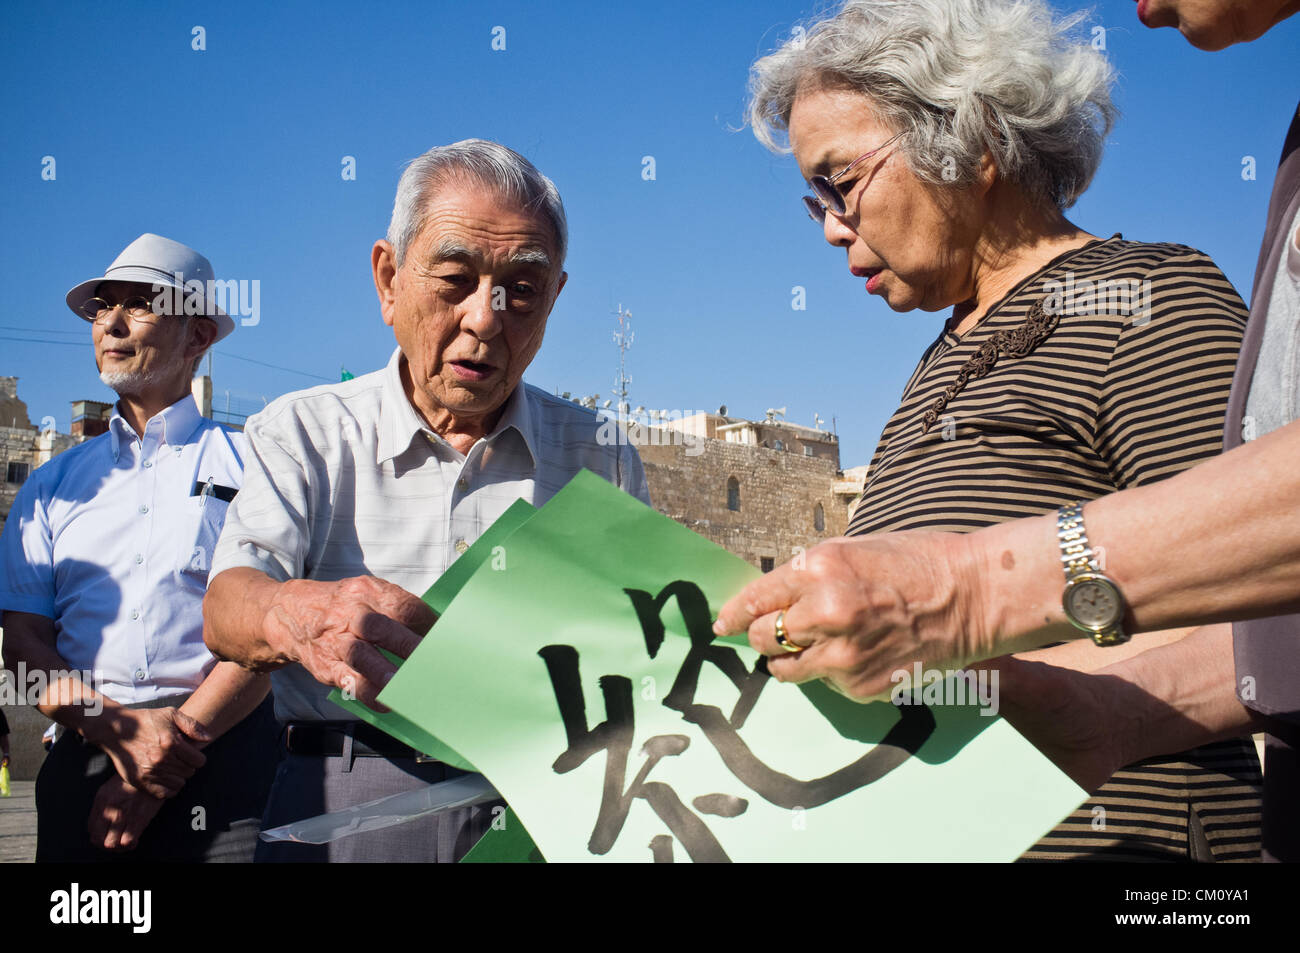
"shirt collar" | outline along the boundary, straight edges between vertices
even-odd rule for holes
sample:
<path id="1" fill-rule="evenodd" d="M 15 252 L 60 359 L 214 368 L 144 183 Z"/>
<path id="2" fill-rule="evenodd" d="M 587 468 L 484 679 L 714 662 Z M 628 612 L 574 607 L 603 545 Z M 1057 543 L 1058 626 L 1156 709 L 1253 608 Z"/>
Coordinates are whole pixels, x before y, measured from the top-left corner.
<path id="1" fill-rule="evenodd" d="M 117 403 L 113 408 L 108 424 L 114 461 L 120 458 L 122 448 L 138 438 L 142 438 L 157 426 L 161 431 L 160 442 L 175 446 L 187 443 L 199 427 L 202 419 L 192 393 L 186 395 L 147 421 L 144 434 L 137 435 L 127 421 L 121 416 Z"/>
<path id="2" fill-rule="evenodd" d="M 375 460 L 380 465 L 404 452 L 419 433 L 432 433 L 407 396 L 402 383 L 400 369 L 402 355 L 400 347 L 395 350 L 383 372 L 382 403 L 380 410 L 380 430 Z M 537 461 L 536 442 L 525 384 L 521 381 L 506 401 L 498 424 L 486 439 L 490 445 L 502 434 L 512 429 L 518 432 L 535 465 Z"/>

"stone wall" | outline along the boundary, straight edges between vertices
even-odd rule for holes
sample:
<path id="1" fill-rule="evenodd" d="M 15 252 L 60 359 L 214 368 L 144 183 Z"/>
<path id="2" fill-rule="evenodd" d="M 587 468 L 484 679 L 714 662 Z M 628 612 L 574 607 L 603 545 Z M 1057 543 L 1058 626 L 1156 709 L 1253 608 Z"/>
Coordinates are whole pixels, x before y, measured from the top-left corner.
<path id="1" fill-rule="evenodd" d="M 0 531 L 20 488 L 20 484 L 8 482 L 9 462 L 26 463 L 28 467 L 28 477 L 35 470 L 38 464 L 35 458 L 37 430 L 33 428 L 14 428 L 5 426 L 0 428 Z"/>
<path id="2" fill-rule="evenodd" d="M 652 503 L 658 510 L 761 569 L 788 562 L 798 550 L 846 532 L 849 499 L 834 489 L 841 480 L 836 460 L 710 439 L 698 439 L 695 445 L 645 445 L 637 447 L 645 465 Z M 728 480 L 736 479 L 739 491 L 739 511 L 728 509 Z M 822 506 L 824 529 L 815 527 L 816 506 Z"/>
<path id="3" fill-rule="evenodd" d="M 31 425 L 26 404 L 17 395 L 17 377 L 0 377 L 0 427 L 24 429 L 29 429 Z"/>

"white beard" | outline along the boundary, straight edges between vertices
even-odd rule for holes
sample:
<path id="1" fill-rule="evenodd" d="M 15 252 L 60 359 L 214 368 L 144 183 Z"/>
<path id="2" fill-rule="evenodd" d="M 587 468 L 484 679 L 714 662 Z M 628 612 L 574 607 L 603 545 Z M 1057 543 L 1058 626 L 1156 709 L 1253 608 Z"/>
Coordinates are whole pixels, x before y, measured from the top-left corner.
<path id="1" fill-rule="evenodd" d="M 107 369 L 100 372 L 101 381 L 120 396 L 133 396 L 145 389 L 150 388 L 158 384 L 164 375 L 157 369 L 150 371 L 107 370 Z"/>

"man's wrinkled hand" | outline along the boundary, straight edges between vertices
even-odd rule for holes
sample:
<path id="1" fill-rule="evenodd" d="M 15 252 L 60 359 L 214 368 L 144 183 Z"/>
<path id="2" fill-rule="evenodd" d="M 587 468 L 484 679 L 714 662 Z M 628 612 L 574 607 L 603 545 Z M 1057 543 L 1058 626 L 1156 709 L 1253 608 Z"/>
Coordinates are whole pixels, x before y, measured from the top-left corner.
<path id="1" fill-rule="evenodd" d="M 331 582 L 292 580 L 281 585 L 264 621 L 265 639 L 272 648 L 286 658 L 299 662 L 320 682 L 336 687 L 375 710 L 386 711 L 375 699 L 397 668 L 380 653 L 381 648 L 406 659 L 436 620 L 436 614 L 418 597 L 395 585 L 370 575 Z"/>
<path id="2" fill-rule="evenodd" d="M 144 830 L 166 802 L 126 783 L 119 775 L 108 779 L 100 788 L 93 803 L 88 823 L 91 845 L 109 850 L 130 850 L 137 847 Z"/>
<path id="3" fill-rule="evenodd" d="M 118 706 L 107 708 L 95 719 L 87 738 L 105 750 L 123 780 L 157 798 L 173 797 L 206 760 L 198 746 L 213 740 L 203 725 L 177 708 L 133 709 Z"/>
<path id="4" fill-rule="evenodd" d="M 918 660 L 928 667 L 956 666 L 985 654 L 980 615 L 972 601 L 981 591 L 962 535 L 910 532 L 850 539 L 828 540 L 750 584 L 722 607 L 713 631 L 719 636 L 747 631 L 752 648 L 768 657 L 769 672 L 778 680 L 796 682 L 824 679 L 844 695 L 862 702 L 889 696 L 894 671 L 909 669 Z M 782 610 L 788 639 L 806 648 L 795 654 L 784 649 L 775 641 L 775 621 Z"/>

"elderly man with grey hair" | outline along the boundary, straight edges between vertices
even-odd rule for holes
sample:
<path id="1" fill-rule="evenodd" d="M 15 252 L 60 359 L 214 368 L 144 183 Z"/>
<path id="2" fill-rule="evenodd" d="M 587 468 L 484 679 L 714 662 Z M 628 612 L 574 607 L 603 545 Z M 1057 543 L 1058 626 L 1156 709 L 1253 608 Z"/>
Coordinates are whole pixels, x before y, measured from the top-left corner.
<path id="1" fill-rule="evenodd" d="M 215 298 L 216 279 L 209 259 L 180 242 L 147 232 L 128 245 L 101 275 L 79 282 L 64 297 L 70 310 L 88 323 L 99 378 L 119 395 L 105 431 L 42 465 L 22 487 L 0 537 L 0 605 L 7 661 L 43 675 L 39 710 L 64 728 L 41 767 L 36 786 L 38 863 L 249 862 L 275 767 L 268 679 L 216 659 L 203 643 L 202 605 L 213 551 L 228 503 L 240 490 L 246 447 L 242 435 L 201 416 L 190 387 L 199 356 L 236 327 Z"/>
<path id="2" fill-rule="evenodd" d="M 206 641 L 216 654 L 272 676 L 285 753 L 263 821 L 270 827 L 421 787 L 462 773 L 396 742 L 326 700 L 333 685 L 371 705 L 394 669 L 379 649 L 407 657 L 436 619 L 419 597 L 517 498 L 540 506 L 585 467 L 648 503 L 643 467 L 633 447 L 602 442 L 596 414 L 522 383 L 522 375 L 541 345 L 548 316 L 565 282 L 566 219 L 557 188 L 527 160 L 497 143 L 470 140 L 432 149 L 412 162 L 401 177 L 387 239 L 375 242 L 370 261 L 384 323 L 392 328 L 398 345 L 385 369 L 355 379 L 286 395 L 247 422 L 250 452 L 243 484 L 213 558 L 213 581 L 205 603 Z M 261 846 L 258 861 L 457 861 L 492 820 L 486 808 L 470 807 L 318 846 L 291 843 Z"/>

